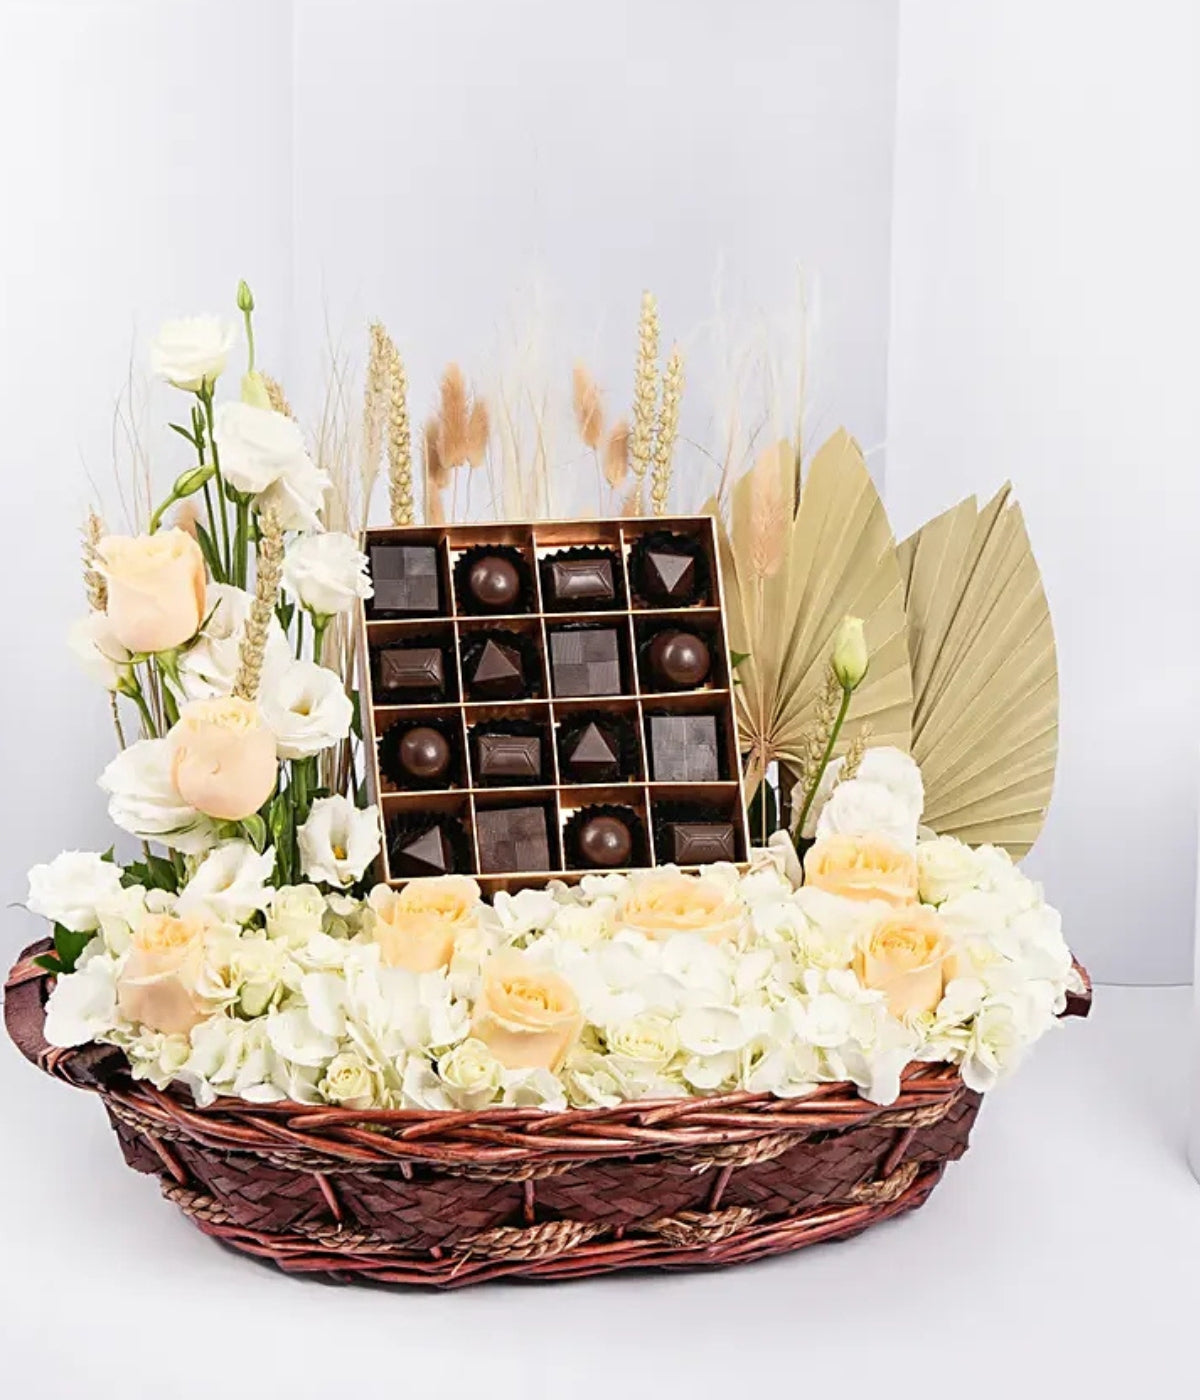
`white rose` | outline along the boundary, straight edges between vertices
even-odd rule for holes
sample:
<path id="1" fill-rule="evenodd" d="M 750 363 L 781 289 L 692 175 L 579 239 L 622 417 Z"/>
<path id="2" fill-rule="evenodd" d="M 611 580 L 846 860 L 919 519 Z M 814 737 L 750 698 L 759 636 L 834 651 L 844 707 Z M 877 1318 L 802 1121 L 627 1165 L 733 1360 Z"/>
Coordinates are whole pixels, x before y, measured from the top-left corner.
<path id="1" fill-rule="evenodd" d="M 28 872 L 29 890 L 27 906 L 31 912 L 53 921 L 74 932 L 91 932 L 100 927 L 102 913 L 117 906 L 122 899 L 121 868 L 96 853 L 66 850 L 49 863 L 36 865 Z"/>
<path id="2" fill-rule="evenodd" d="M 502 1087 L 504 1068 L 484 1043 L 474 1038 L 467 1038 L 439 1060 L 438 1074 L 454 1106 L 462 1110 L 475 1110 L 493 1102 Z"/>
<path id="3" fill-rule="evenodd" d="M 59 977 L 47 1003 L 43 1035 L 49 1044 L 63 1049 L 84 1044 L 107 1032 L 117 1023 L 116 962 L 106 954 L 89 957 L 85 951 L 75 972 Z"/>
<path id="4" fill-rule="evenodd" d="M 910 850 L 916 845 L 919 815 L 885 785 L 859 778 L 855 778 L 839 784 L 822 810 L 816 829 L 817 841 L 838 835 L 863 836 L 882 836 L 904 849 Z"/>
<path id="5" fill-rule="evenodd" d="M 971 848 L 954 837 L 943 836 L 918 843 L 917 849 L 918 885 L 920 898 L 925 903 L 937 905 L 975 888 L 980 878 L 980 864 Z"/>
<path id="6" fill-rule="evenodd" d="M 383 1105 L 386 1101 L 386 1091 L 379 1071 L 356 1051 L 342 1051 L 331 1060 L 319 1085 L 320 1092 L 327 1101 L 352 1109 L 361 1110 Z"/>
<path id="7" fill-rule="evenodd" d="M 94 611 L 72 623 L 68 632 L 68 646 L 89 676 L 110 691 L 114 691 L 130 674 L 130 653 L 115 637 L 106 613 Z"/>
<path id="8" fill-rule="evenodd" d="M 620 1025 L 605 1029 L 605 1037 L 611 1057 L 626 1075 L 638 1076 L 646 1070 L 660 1071 L 668 1065 L 678 1050 L 680 1041 L 674 1023 L 662 1013 L 647 1012 L 634 1017 Z"/>
<path id="9" fill-rule="evenodd" d="M 318 515 L 331 480 L 326 473 L 316 468 L 309 457 L 299 425 L 285 414 L 239 401 L 221 403 L 216 413 L 215 434 L 223 476 L 237 490 L 253 497 L 261 509 L 269 506 L 276 510 L 285 529 L 319 529 Z"/>
<path id="10" fill-rule="evenodd" d="M 235 338 L 235 327 L 216 316 L 204 315 L 165 322 L 150 347 L 151 372 L 177 387 L 192 392 L 199 390 L 205 380 L 211 386 L 223 371 Z"/>
<path id="11" fill-rule="evenodd" d="M 350 731 L 353 715 L 353 705 L 338 674 L 309 660 L 295 660 L 264 686 L 259 699 L 260 710 L 265 722 L 275 734 L 279 756 L 290 760 L 310 757 L 346 738 Z"/>
<path id="12" fill-rule="evenodd" d="M 554 918 L 553 929 L 564 941 L 584 947 L 590 947 L 608 937 L 613 931 L 616 906 L 616 900 L 610 897 L 603 897 L 588 905 L 564 905 L 559 908 Z"/>
<path id="13" fill-rule="evenodd" d="M 266 909 L 272 894 L 267 883 L 275 867 L 275 852 L 271 847 L 260 855 L 248 841 L 235 840 L 223 843 L 211 851 L 199 865 L 178 898 L 178 912 L 203 914 L 218 922 L 243 923 L 256 911 Z"/>
<path id="14" fill-rule="evenodd" d="M 188 854 L 199 854 L 213 846 L 217 840 L 213 823 L 180 797 L 172 779 L 174 745 L 167 739 L 145 739 L 136 742 L 117 755 L 103 771 L 98 781 L 100 787 L 110 795 L 108 814 L 117 826 L 142 840 L 155 840 Z"/>
<path id="15" fill-rule="evenodd" d="M 381 845 L 379 811 L 374 805 L 360 810 L 343 795 L 318 798 L 313 804 L 309 816 L 297 833 L 303 872 L 308 880 L 344 888 L 359 880 L 378 853 Z"/>
<path id="16" fill-rule="evenodd" d="M 892 746 L 882 746 L 865 750 L 854 780 L 876 783 L 888 789 L 910 816 L 913 829 L 917 826 L 924 808 L 924 787 L 919 767 L 911 756 Z M 806 820 L 803 835 L 810 838 L 816 835 L 818 822 L 824 808 L 835 788 L 844 765 L 844 758 L 839 758 L 828 764 Z"/>
<path id="17" fill-rule="evenodd" d="M 327 905 L 324 897 L 314 884 L 302 884 L 276 889 L 267 910 L 266 925 L 268 934 L 290 946 L 303 947 L 314 935 L 322 932 Z"/>
<path id="18" fill-rule="evenodd" d="M 231 693 L 240 662 L 240 649 L 243 631 L 254 598 L 250 593 L 235 586 L 209 582 L 206 592 L 205 613 L 206 619 L 198 640 L 179 657 L 180 690 L 184 698 L 190 701 L 223 697 Z M 262 689 L 268 689 L 276 675 L 291 662 L 291 648 L 278 620 L 271 617 L 264 656 Z"/>
<path id="19" fill-rule="evenodd" d="M 304 607 L 317 614 L 331 615 L 351 611 L 357 600 L 372 597 L 373 589 L 368 573 L 368 560 L 349 535 L 339 532 L 300 535 L 287 549 L 283 569 L 284 586 Z"/>

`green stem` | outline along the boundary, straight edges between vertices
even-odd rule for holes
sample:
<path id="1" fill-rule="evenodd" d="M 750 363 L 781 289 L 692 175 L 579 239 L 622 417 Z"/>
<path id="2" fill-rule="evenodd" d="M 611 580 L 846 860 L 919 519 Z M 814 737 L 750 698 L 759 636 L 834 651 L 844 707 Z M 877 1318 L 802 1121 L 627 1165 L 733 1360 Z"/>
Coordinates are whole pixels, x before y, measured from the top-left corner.
<path id="1" fill-rule="evenodd" d="M 226 488 L 220 466 L 218 446 L 215 437 L 212 386 L 206 379 L 199 394 L 204 411 L 215 479 L 217 483 L 217 494 L 220 507 L 224 569 L 227 578 L 233 578 L 231 545 L 228 520 Z"/>
<path id="2" fill-rule="evenodd" d="M 209 526 L 209 533 L 213 548 L 213 563 L 221 563 L 216 553 L 219 542 L 219 536 L 209 482 L 204 484 L 203 491 Z M 224 570 L 214 569 L 214 582 L 227 582 L 227 578 L 216 576 L 222 574 Z"/>
<path id="3" fill-rule="evenodd" d="M 819 765 L 814 775 L 793 830 L 797 840 L 802 836 L 804 826 L 824 773 L 830 761 L 849 708 L 853 692 L 851 688 L 843 687 L 840 706 Z"/>
<path id="4" fill-rule="evenodd" d="M 252 322 L 252 311 L 248 309 L 243 312 L 248 348 L 248 373 L 253 373 L 255 368 L 255 346 Z"/>
<path id="5" fill-rule="evenodd" d="M 296 657 L 298 659 L 302 658 L 304 630 L 304 613 L 303 609 L 297 609 Z"/>
<path id="6" fill-rule="evenodd" d="M 145 733 L 146 738 L 158 738 L 158 731 L 142 690 L 140 681 L 136 673 L 131 670 L 129 682 L 121 688 L 121 693 L 134 701 L 139 711 Z"/>
<path id="7" fill-rule="evenodd" d="M 247 502 L 239 498 L 236 507 L 236 521 L 234 575 L 237 587 L 245 589 L 247 585 L 248 571 L 249 507 Z"/>
<path id="8" fill-rule="evenodd" d="M 312 617 L 313 625 L 313 659 L 319 666 L 322 657 L 323 639 L 330 620 L 328 615 L 313 613 Z"/>

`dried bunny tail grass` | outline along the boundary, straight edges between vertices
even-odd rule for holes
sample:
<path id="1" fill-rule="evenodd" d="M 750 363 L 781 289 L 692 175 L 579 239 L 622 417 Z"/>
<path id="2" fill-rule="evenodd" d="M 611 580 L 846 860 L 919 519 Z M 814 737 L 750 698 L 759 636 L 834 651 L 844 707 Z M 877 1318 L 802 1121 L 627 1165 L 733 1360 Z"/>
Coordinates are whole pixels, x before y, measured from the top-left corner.
<path id="1" fill-rule="evenodd" d="M 642 512 L 642 496 L 640 486 L 635 483 L 621 500 L 619 513 L 622 518 L 638 517 Z"/>
<path id="2" fill-rule="evenodd" d="M 265 374 L 261 375 L 271 408 L 275 411 L 293 419 L 295 416 L 281 384 L 270 376 Z"/>
<path id="3" fill-rule="evenodd" d="M 467 461 L 470 417 L 468 392 L 461 368 L 452 362 L 443 373 L 440 386 L 440 405 L 436 421 L 438 437 L 437 447 L 440 460 L 449 469 Z"/>
<path id="4" fill-rule="evenodd" d="M 284 532 L 277 513 L 268 507 L 258 518 L 259 536 L 255 592 L 239 648 L 239 664 L 232 695 L 247 700 L 255 700 L 260 686 L 264 653 L 279 594 L 284 554 Z"/>
<path id="5" fill-rule="evenodd" d="M 654 440 L 651 490 L 653 514 L 665 515 L 670 483 L 673 452 L 678 431 L 680 406 L 684 383 L 684 362 L 681 350 L 676 345 L 669 356 L 662 383 L 662 398 Z"/>
<path id="6" fill-rule="evenodd" d="M 643 505 L 643 481 L 653 452 L 659 376 L 657 366 L 659 335 L 659 321 L 656 300 L 650 291 L 643 293 L 639 320 L 632 429 L 629 447 L 630 465 L 636 480 L 637 514 L 641 514 Z"/>
<path id="7" fill-rule="evenodd" d="M 785 455 L 790 456 L 790 445 L 785 441 L 772 446 L 761 453 L 750 472 L 750 568 L 755 577 L 761 579 L 772 578 L 782 566 L 787 550 L 788 532 L 792 517 L 792 505 L 783 491 Z"/>
<path id="8" fill-rule="evenodd" d="M 625 481 L 629 471 L 629 450 L 630 428 L 628 420 L 622 418 L 613 427 L 608 436 L 603 455 L 603 469 L 605 478 L 610 488 L 618 489 Z"/>
<path id="9" fill-rule="evenodd" d="M 845 760 L 838 772 L 834 785 L 835 787 L 842 782 L 851 780 L 857 776 L 871 732 L 871 727 L 869 721 L 863 721 L 851 739 L 845 756 Z"/>
<path id="10" fill-rule="evenodd" d="M 577 362 L 573 369 L 573 410 L 579 434 L 585 446 L 595 451 L 600 447 L 604 432 L 604 417 L 601 393 L 593 376 L 582 362 Z"/>
<path id="11" fill-rule="evenodd" d="M 85 592 L 89 606 L 93 611 L 102 612 L 107 609 L 107 583 L 100 567 L 101 562 L 98 547 L 105 534 L 104 521 L 90 506 L 82 532 L 82 569 Z"/>
<path id="12" fill-rule="evenodd" d="M 427 524 L 444 524 L 446 518 L 442 491 L 452 475 L 441 459 L 439 445 L 440 429 L 438 419 L 434 417 L 426 421 L 423 431 L 424 496 L 425 518 Z"/>
<path id="13" fill-rule="evenodd" d="M 491 427 L 489 411 L 485 399 L 477 397 L 473 399 L 468 420 L 465 446 L 466 450 L 466 461 L 472 469 L 479 467 L 485 460 L 491 434 Z"/>
<path id="14" fill-rule="evenodd" d="M 389 474 L 389 495 L 392 524 L 405 525 L 413 523 L 414 511 L 411 430 L 407 404 L 408 383 L 404 364 L 394 343 L 379 326 L 382 337 L 383 380 L 386 387 L 387 419 L 387 450 Z M 368 401 L 373 391 L 369 373 L 367 389 Z M 373 392 L 384 393 L 382 387 Z M 375 330 L 373 326 L 373 350 Z"/>

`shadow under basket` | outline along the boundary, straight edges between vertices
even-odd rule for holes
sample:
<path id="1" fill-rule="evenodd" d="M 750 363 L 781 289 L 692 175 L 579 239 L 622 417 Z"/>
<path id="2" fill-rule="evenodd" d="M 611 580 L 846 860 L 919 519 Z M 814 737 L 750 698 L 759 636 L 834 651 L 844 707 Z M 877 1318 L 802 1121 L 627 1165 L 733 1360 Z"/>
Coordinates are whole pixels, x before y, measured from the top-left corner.
<path id="1" fill-rule="evenodd" d="M 454 1287 L 506 1276 L 546 1279 L 578 1277 L 628 1268 L 684 1268 L 744 1262 L 851 1235 L 924 1203 L 948 1163 L 963 1155 L 981 1100 L 948 1064 L 914 1064 L 904 1073 L 900 1098 L 887 1108 L 868 1103 L 848 1083 L 827 1084 L 802 1100 L 742 1094 L 561 1112 L 495 1108 L 475 1112 L 355 1111 L 288 1104 L 255 1105 L 228 1098 L 198 1110 L 185 1092 L 163 1092 L 131 1078 L 120 1050 L 96 1044 L 66 1051 L 48 1046 L 42 1033 L 50 977 L 31 962 L 50 942 L 27 948 L 5 984 L 5 1019 L 11 1039 L 36 1067 L 101 1097 L 129 1167 L 158 1177 L 162 1190 L 207 1234 L 289 1271 L 351 1281 Z M 1087 1015 L 1091 985 L 1070 999 L 1064 1015 Z"/>

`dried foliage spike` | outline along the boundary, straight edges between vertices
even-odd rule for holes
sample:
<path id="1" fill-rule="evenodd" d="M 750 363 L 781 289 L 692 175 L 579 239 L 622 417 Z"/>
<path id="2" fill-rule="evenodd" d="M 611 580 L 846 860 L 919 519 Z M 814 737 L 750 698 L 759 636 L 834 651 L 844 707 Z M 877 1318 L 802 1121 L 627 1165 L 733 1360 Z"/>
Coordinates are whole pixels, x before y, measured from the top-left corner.
<path id="1" fill-rule="evenodd" d="M 971 497 L 927 523 L 900 546 L 899 555 L 905 583 L 914 689 L 912 753 L 921 766 L 926 790 L 925 822 L 934 829 L 970 842 L 1002 845 L 1016 858 L 1026 853 L 1042 828 L 1052 792 L 1057 755 L 1058 681 L 1054 634 L 1042 582 L 1021 515 L 1007 483 L 982 510 Z"/>
<path id="2" fill-rule="evenodd" d="M 865 720 L 857 729 L 851 739 L 845 755 L 845 760 L 835 779 L 834 788 L 842 782 L 851 780 L 857 776 L 871 733 L 871 726 Z"/>
<path id="3" fill-rule="evenodd" d="M 255 591 L 239 648 L 239 664 L 233 687 L 234 697 L 255 701 L 259 690 L 265 649 L 278 598 L 284 557 L 284 532 L 276 512 L 269 508 L 260 513 Z"/>
<path id="4" fill-rule="evenodd" d="M 290 418 L 295 416 L 281 384 L 277 380 L 265 374 L 261 375 L 266 391 L 270 405 L 273 410 Z"/>
<path id="5" fill-rule="evenodd" d="M 761 452 L 749 474 L 749 529 L 747 534 L 748 562 L 752 576 L 761 579 L 773 578 L 779 571 L 785 558 L 795 488 L 795 461 L 791 444 L 785 439 Z"/>
<path id="6" fill-rule="evenodd" d="M 670 483 L 673 453 L 678 431 L 680 406 L 684 384 L 684 365 L 682 353 L 677 346 L 672 349 L 662 381 L 662 400 L 657 422 L 653 452 L 652 489 L 652 502 L 654 514 L 665 515 Z"/>
<path id="7" fill-rule="evenodd" d="M 105 533 L 104 520 L 90 507 L 82 532 L 82 566 L 84 586 L 89 607 L 94 611 L 105 611 L 107 604 L 107 584 L 99 563 L 98 546 Z"/>
<path id="8" fill-rule="evenodd" d="M 599 388 L 590 372 L 580 361 L 573 367 L 573 405 L 575 420 L 580 437 L 585 446 L 595 451 L 599 450 L 604 434 L 604 419 L 602 399 Z"/>
<path id="9" fill-rule="evenodd" d="M 372 326 L 372 349 L 378 333 L 387 397 L 387 448 L 389 471 L 389 495 L 392 524 L 405 525 L 413 523 L 414 511 L 411 434 L 407 403 L 408 386 L 405 367 L 396 347 L 381 326 Z M 369 370 L 368 377 L 368 403 L 373 392 Z"/>
<path id="10" fill-rule="evenodd" d="M 429 418 L 423 428 L 423 441 L 425 518 L 428 525 L 445 523 L 445 512 L 442 492 L 451 475 L 441 459 L 439 449 L 439 423 L 437 418 Z"/>
<path id="11" fill-rule="evenodd" d="M 643 292 L 638 331 L 638 350 L 636 362 L 632 428 L 629 447 L 630 466 L 635 478 L 636 515 L 642 514 L 644 507 L 643 488 L 644 480 L 653 452 L 658 399 L 659 379 L 658 367 L 659 323 L 656 300 L 650 291 Z"/>
<path id="12" fill-rule="evenodd" d="M 468 392 L 461 368 L 452 362 L 443 373 L 440 386 L 440 404 L 437 417 L 438 455 L 445 468 L 452 469 L 468 459 L 469 420 L 470 416 Z"/>
<path id="13" fill-rule="evenodd" d="M 627 419 L 621 419 L 614 425 L 609 434 L 605 445 L 603 459 L 603 472 L 608 485 L 615 490 L 619 488 L 627 478 L 629 470 L 629 449 L 630 427 Z"/>
<path id="14" fill-rule="evenodd" d="M 490 418 L 486 401 L 480 398 L 475 398 L 472 403 L 467 423 L 466 460 L 473 470 L 484 463 L 490 438 Z"/>

